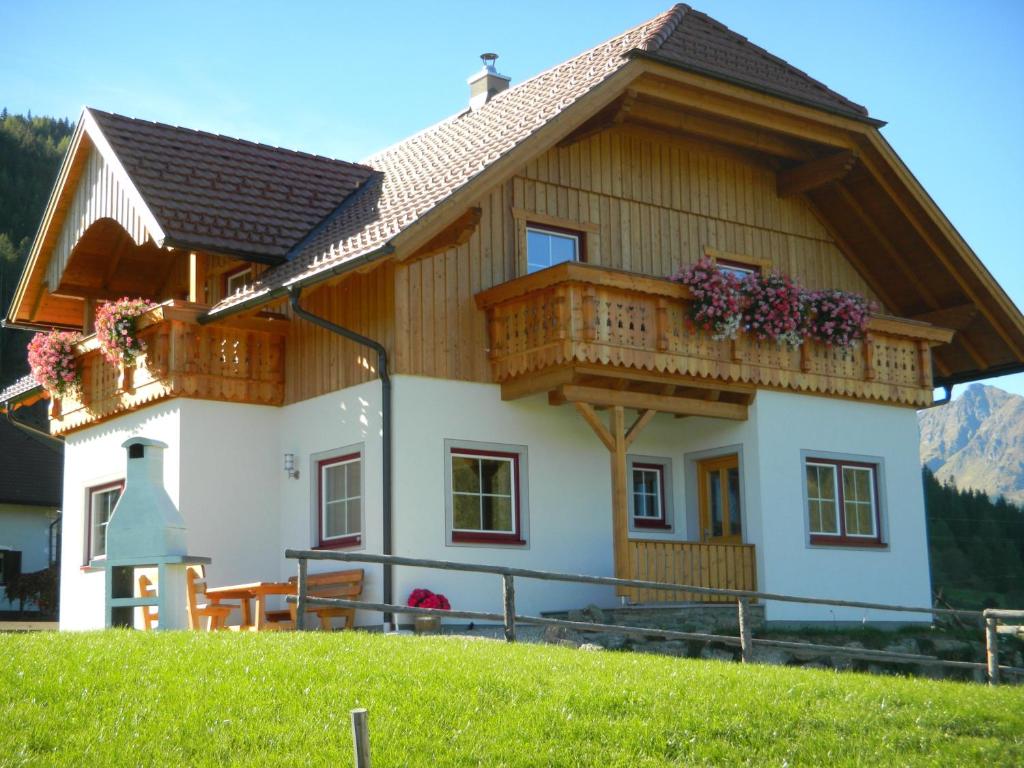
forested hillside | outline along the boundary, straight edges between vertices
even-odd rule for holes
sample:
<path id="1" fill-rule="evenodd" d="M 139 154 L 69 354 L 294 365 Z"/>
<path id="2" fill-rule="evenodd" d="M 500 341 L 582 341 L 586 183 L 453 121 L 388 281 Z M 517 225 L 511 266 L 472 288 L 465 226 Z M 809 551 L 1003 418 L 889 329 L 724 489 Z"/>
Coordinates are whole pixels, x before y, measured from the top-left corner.
<path id="1" fill-rule="evenodd" d="M 976 608 L 986 605 L 1004 607 L 1024 608 L 1024 510 L 1008 502 L 1001 496 L 995 503 L 982 491 L 957 489 L 951 482 L 941 483 L 928 468 L 924 467 L 923 472 L 933 590 L 956 607 Z"/>
<path id="2" fill-rule="evenodd" d="M 4 108 L 0 113 L 0 314 L 6 314 L 22 268 L 73 129 L 68 119 L 11 115 Z M 0 388 L 27 372 L 25 349 L 30 333 L 4 329 L 0 331 Z"/>

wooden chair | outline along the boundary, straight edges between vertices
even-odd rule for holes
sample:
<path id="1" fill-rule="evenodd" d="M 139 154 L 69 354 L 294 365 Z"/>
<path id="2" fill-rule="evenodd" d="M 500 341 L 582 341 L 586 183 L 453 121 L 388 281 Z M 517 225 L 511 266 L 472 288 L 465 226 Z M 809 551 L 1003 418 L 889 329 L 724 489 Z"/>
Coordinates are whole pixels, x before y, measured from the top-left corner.
<path id="1" fill-rule="evenodd" d="M 205 593 L 206 585 L 204 578 L 204 571 L 201 566 L 189 566 L 186 570 L 186 587 L 189 629 L 198 631 L 202 630 L 202 618 L 208 618 L 207 631 L 225 628 L 227 618 L 234 606 L 223 604 L 197 604 L 197 597 L 198 593 Z"/>
<path id="2" fill-rule="evenodd" d="M 364 575 L 363 568 L 318 574 L 312 574 L 307 577 L 307 587 L 309 596 L 330 598 L 357 599 L 362 595 Z M 338 617 L 346 619 L 342 629 L 349 630 L 354 628 L 355 608 L 349 608 L 322 606 L 308 606 L 305 613 L 315 613 L 319 618 L 321 631 L 333 631 L 331 620 Z M 283 628 L 295 628 L 297 624 L 296 619 L 296 606 L 293 602 L 286 610 L 265 612 L 267 621 L 281 624 Z M 291 577 L 289 583 L 297 583 L 297 577 Z"/>
<path id="3" fill-rule="evenodd" d="M 159 617 L 157 609 L 151 606 L 140 606 L 145 631 L 146 630 L 152 630 Z M 157 592 L 153 586 L 152 581 L 144 574 L 139 576 L 138 583 L 140 597 L 152 598 L 157 596 Z"/>

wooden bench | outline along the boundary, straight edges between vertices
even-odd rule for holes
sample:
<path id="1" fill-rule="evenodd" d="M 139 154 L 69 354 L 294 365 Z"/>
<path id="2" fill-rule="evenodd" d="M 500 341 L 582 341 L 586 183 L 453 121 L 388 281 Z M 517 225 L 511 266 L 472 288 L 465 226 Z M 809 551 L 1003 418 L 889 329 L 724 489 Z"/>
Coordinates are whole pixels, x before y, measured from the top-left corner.
<path id="1" fill-rule="evenodd" d="M 364 573 L 363 568 L 307 575 L 307 592 L 310 597 L 338 598 L 354 600 L 362 596 Z M 331 620 L 337 617 L 345 618 L 345 623 L 342 629 L 348 630 L 354 628 L 355 608 L 320 606 L 309 606 L 306 610 L 307 614 L 314 613 L 319 617 L 321 630 L 333 631 Z M 297 625 L 295 604 L 290 604 L 287 610 L 265 612 L 267 621 L 288 624 L 294 629 Z M 288 582 L 297 583 L 297 577 L 291 577 Z"/>

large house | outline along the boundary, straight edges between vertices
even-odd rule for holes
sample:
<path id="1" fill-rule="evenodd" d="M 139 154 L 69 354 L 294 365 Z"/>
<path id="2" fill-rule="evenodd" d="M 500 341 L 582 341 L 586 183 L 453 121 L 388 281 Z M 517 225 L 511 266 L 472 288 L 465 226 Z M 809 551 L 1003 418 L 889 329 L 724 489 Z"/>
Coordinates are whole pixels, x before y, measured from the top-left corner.
<path id="1" fill-rule="evenodd" d="M 139 323 L 149 351 L 126 371 L 105 361 L 90 337 L 80 344 L 81 394 L 51 402 L 51 431 L 66 438 L 61 625 L 67 629 L 102 626 L 104 531 L 126 472 L 122 441 L 137 435 L 167 443 L 164 483 L 187 523 L 190 553 L 212 557 L 211 584 L 285 578 L 295 572 L 284 549 L 323 547 L 908 605 L 931 604 L 915 410 L 932 405 L 934 388 L 1024 369 L 1024 318 L 878 131 L 883 123 L 849 100 L 698 11 L 681 5 L 522 83 L 511 85 L 486 55 L 465 110 L 357 164 L 87 109 L 79 121 L 7 319 L 17 327 L 90 330 L 97 303 L 127 295 L 159 302 Z M 855 291 L 878 305 L 863 341 L 851 349 L 763 342 L 746 332 L 717 341 L 687 321 L 691 292 L 665 276 L 704 257 L 735 273 L 782 272 L 809 288 Z M 365 596 L 400 603 L 414 586 L 443 591 L 457 607 L 493 611 L 500 604 L 498 579 L 422 570 L 369 568 Z M 524 581 L 516 591 L 523 612 L 695 596 Z M 768 620 L 880 620 L 900 615 L 769 602 Z"/>

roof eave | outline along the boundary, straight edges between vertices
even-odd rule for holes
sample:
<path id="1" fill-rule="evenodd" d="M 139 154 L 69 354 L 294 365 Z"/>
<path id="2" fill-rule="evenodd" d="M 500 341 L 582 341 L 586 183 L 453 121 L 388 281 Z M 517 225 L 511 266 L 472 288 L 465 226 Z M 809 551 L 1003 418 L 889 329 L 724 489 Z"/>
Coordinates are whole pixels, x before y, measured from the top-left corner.
<path id="1" fill-rule="evenodd" d="M 741 87 L 752 91 L 846 118 L 855 120 L 878 129 L 886 125 L 886 121 L 880 120 L 854 110 L 846 110 L 836 107 L 832 107 L 777 90 L 765 87 L 760 87 L 742 79 L 728 76 L 716 71 L 690 64 L 683 64 L 656 53 L 633 48 L 624 54 L 627 58 L 639 58 L 651 60 L 682 71 L 686 71 Z"/>

